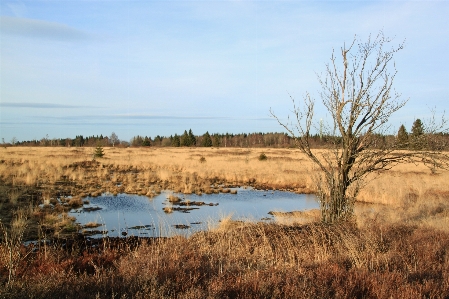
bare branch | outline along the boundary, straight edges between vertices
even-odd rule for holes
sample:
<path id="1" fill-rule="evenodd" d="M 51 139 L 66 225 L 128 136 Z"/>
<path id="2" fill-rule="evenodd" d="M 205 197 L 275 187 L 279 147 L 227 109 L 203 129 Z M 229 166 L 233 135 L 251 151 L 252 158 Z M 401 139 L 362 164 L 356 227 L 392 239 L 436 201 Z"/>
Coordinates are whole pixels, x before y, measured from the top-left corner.
<path id="1" fill-rule="evenodd" d="M 282 123 L 271 109 L 271 114 L 278 122 L 295 140 L 296 146 L 318 166 L 322 175 L 316 178 L 317 186 L 317 194 L 320 200 L 323 221 L 332 222 L 353 217 L 353 203 L 368 174 L 385 171 L 400 163 L 421 163 L 432 168 L 449 168 L 449 156 L 439 150 L 424 150 L 432 134 L 443 131 L 447 123 L 444 114 L 440 122 L 436 121 L 434 113 L 425 134 L 416 138 L 412 141 L 420 146 L 420 151 L 404 151 L 404 142 L 398 140 L 393 143 L 378 144 L 380 134 L 385 133 L 389 128 L 389 121 L 392 115 L 406 104 L 407 100 L 401 99 L 401 95 L 395 92 L 393 86 L 397 73 L 393 59 L 394 55 L 404 48 L 404 42 L 390 49 L 385 49 L 392 41 L 380 31 L 375 38 L 369 37 L 366 42 L 358 42 L 355 36 L 349 48 L 342 46 L 340 61 L 335 55 L 335 51 L 332 51 L 331 62 L 327 64 L 323 75 L 317 75 L 322 88 L 320 94 L 322 102 L 332 118 L 332 126 L 328 128 L 327 136 L 331 139 L 332 149 L 320 153 L 319 157 L 311 151 L 310 139 L 313 122 L 315 100 L 307 93 L 303 101 L 303 106 L 298 106 L 290 95 L 294 107 L 295 123 Z"/>

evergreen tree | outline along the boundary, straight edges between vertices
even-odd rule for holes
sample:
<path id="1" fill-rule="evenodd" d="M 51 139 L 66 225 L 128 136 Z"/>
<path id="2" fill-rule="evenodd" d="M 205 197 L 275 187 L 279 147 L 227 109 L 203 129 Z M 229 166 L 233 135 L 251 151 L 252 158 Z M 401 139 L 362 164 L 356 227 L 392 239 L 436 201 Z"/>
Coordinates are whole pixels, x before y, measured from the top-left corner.
<path id="1" fill-rule="evenodd" d="M 172 146 L 175 147 L 180 147 L 180 139 L 178 135 L 176 133 L 172 139 Z"/>
<path id="2" fill-rule="evenodd" d="M 144 140 L 143 138 L 142 146 L 151 146 L 151 139 L 146 136 L 145 136 Z"/>
<path id="3" fill-rule="evenodd" d="M 82 135 L 77 136 L 79 135 L 77 135 L 75 139 L 75 146 L 79 146 L 80 147 L 84 145 L 84 139 Z"/>
<path id="4" fill-rule="evenodd" d="M 215 134 L 213 140 L 213 144 L 211 144 L 215 147 L 219 147 L 220 145 L 220 138 L 218 134 Z"/>
<path id="5" fill-rule="evenodd" d="M 102 146 L 98 143 L 93 155 L 93 159 L 98 158 L 96 157 L 100 158 L 104 156 L 104 152 Z"/>
<path id="6" fill-rule="evenodd" d="M 424 134 L 424 128 L 422 123 L 420 119 L 416 119 L 412 126 L 411 133 L 413 137 L 419 137 L 419 136 Z"/>
<path id="7" fill-rule="evenodd" d="M 130 140 L 132 146 L 142 146 L 144 141 L 144 139 L 139 135 L 135 136 L 131 139 L 131 142 Z"/>
<path id="8" fill-rule="evenodd" d="M 190 141 L 190 145 L 188 146 L 195 146 L 196 144 L 196 139 L 191 129 L 189 129 L 189 133 L 188 133 Z"/>
<path id="9" fill-rule="evenodd" d="M 205 147 L 211 147 L 212 145 L 212 140 L 209 133 L 208 134 L 208 130 L 203 136 L 202 142 L 202 146 Z"/>
<path id="10" fill-rule="evenodd" d="M 414 123 L 413 124 L 411 131 L 411 148 L 416 150 L 420 150 L 424 148 L 425 146 L 425 141 L 423 137 L 424 133 L 424 127 L 420 119 L 416 119 Z"/>
<path id="11" fill-rule="evenodd" d="M 191 146 L 191 140 L 189 135 L 186 130 L 185 130 L 182 136 L 181 137 L 180 142 L 181 146 Z"/>
<path id="12" fill-rule="evenodd" d="M 398 131 L 397 135 L 397 139 L 399 143 L 399 147 L 403 148 L 407 147 L 408 141 L 408 134 L 404 125 L 401 125 Z"/>
<path id="13" fill-rule="evenodd" d="M 154 143 L 155 145 L 159 145 L 160 146 L 162 142 L 162 138 L 163 139 L 161 136 L 157 135 L 154 139 Z"/>

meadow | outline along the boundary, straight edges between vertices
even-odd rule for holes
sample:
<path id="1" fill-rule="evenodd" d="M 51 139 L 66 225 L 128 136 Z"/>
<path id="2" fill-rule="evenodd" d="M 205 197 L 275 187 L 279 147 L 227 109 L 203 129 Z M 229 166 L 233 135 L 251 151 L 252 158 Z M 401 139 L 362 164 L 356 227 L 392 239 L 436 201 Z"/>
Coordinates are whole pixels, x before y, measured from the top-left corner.
<path id="1" fill-rule="evenodd" d="M 104 148 L 105 157 L 93 159 L 93 148 L 33 147 L 10 147 L 0 149 L 0 213 L 1 225 L 0 296 L 7 298 L 59 298 L 63 297 L 134 298 L 376 298 L 449 298 L 449 171 L 432 172 L 424 166 L 403 163 L 384 173 L 373 173 L 357 198 L 356 209 L 356 222 L 329 226 L 319 222 L 319 211 L 299 211 L 277 215 L 275 223 L 236 223 L 225 217 L 218 228 L 186 237 L 137 240 L 131 237 L 120 240 L 104 239 L 94 248 L 74 235 L 78 228 L 67 212 L 72 207 L 82 206 L 85 195 L 98 196 L 105 192 L 138 194 L 152 197 L 164 190 L 185 193 L 206 194 L 226 191 L 228 187 L 245 186 L 268 190 L 283 190 L 301 193 L 315 193 L 314 178 L 317 170 L 307 158 L 296 149 L 250 148 Z M 58 242 L 31 247 L 21 246 L 21 240 L 40 238 L 66 240 L 71 237 L 77 241 L 69 244 Z"/>

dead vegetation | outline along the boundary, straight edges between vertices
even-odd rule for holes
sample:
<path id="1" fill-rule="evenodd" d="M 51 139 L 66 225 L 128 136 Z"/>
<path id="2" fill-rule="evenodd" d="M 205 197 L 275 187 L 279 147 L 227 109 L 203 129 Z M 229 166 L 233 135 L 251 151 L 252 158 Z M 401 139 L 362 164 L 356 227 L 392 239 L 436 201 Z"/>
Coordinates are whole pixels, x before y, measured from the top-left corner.
<path id="1" fill-rule="evenodd" d="M 134 242 L 134 239 L 124 239 L 117 243 L 106 238 L 94 247 L 88 247 L 82 242 L 67 244 L 40 245 L 32 248 L 5 242 L 5 232 L 9 234 L 17 218 L 11 211 L 26 210 L 26 220 L 20 222 L 20 240 L 26 240 L 27 234 L 21 229 L 28 228 L 28 235 L 45 239 L 54 236 L 64 237 L 79 230 L 65 212 L 72 207 L 83 205 L 83 197 L 107 192 L 114 194 L 125 192 L 153 196 L 165 190 L 181 193 L 198 193 L 229 192 L 229 187 L 250 185 L 256 188 L 315 192 L 311 176 L 315 170 L 298 151 L 282 149 L 156 149 L 150 148 L 104 149 L 107 159 L 91 160 L 89 149 L 79 148 L 15 148 L 3 149 L 0 164 L 0 198 L 2 226 L 0 277 L 0 298 L 59 298 L 63 297 L 134 298 L 355 298 L 447 298 L 449 287 L 449 172 L 433 173 L 424 167 L 412 165 L 401 165 L 386 173 L 373 174 L 373 178 L 360 193 L 355 208 L 358 223 L 328 226 L 317 223 L 318 211 L 276 213 L 277 224 L 243 223 L 223 219 L 218 230 L 198 233 L 187 239 L 181 237 Z M 259 162 L 262 151 L 269 158 Z M 166 212 L 170 214 L 176 206 L 171 205 Z M 18 253 L 10 259 L 6 258 L 10 252 Z M 198 157 L 206 157 L 208 162 L 202 163 Z"/>
<path id="2" fill-rule="evenodd" d="M 447 298 L 449 294 L 449 233 L 437 230 L 405 225 L 382 225 L 377 222 L 371 222 L 362 229 L 350 224 L 329 226 L 324 224 L 294 225 L 240 223 L 230 227 L 228 222 L 223 228 L 213 231 L 198 233 L 187 239 L 179 237 L 151 240 L 141 240 L 137 246 L 134 239 L 123 239 L 118 243 L 107 239 L 98 243 L 99 249 L 76 247 L 71 251 L 61 251 L 52 246 L 45 257 L 42 249 L 21 262 L 16 274 L 18 278 L 0 290 L 0 296 L 11 298 L 48 298 L 96 297 L 101 298 L 305 298 Z"/>
<path id="3" fill-rule="evenodd" d="M 220 192 L 230 192 L 228 187 L 243 186 L 252 186 L 259 189 L 286 190 L 301 193 L 315 193 L 315 185 L 311 178 L 317 169 L 296 149 L 265 149 L 163 148 L 130 148 L 126 149 L 104 148 L 107 159 L 91 160 L 91 148 L 43 148 L 15 147 L 2 150 L 2 158 L 0 162 L 0 192 L 1 218 L 7 224 L 12 220 L 10 211 L 17 207 L 32 204 L 35 210 L 33 215 L 40 215 L 44 212 L 57 214 L 75 207 L 82 207 L 84 196 L 98 196 L 106 192 L 115 195 L 122 193 L 145 195 L 151 198 L 159 194 L 164 190 L 187 194 L 208 194 Z M 437 213 L 432 212 L 447 209 L 447 196 L 449 192 L 449 172 L 433 173 L 424 166 L 406 164 L 396 166 L 392 171 L 381 173 L 373 173 L 367 180 L 371 180 L 358 196 L 357 201 L 385 206 L 405 209 L 414 215 L 406 220 L 419 225 L 430 225 L 443 229 L 448 222 L 445 212 Z M 32 217 L 26 235 L 37 232 L 36 217 Z M 390 217 L 403 218 L 404 213 L 392 213 Z M 207 157 L 207 163 L 201 163 L 197 157 Z M 43 203 L 48 207 L 43 211 L 36 208 Z M 259 161 L 262 153 L 269 159 Z M 61 233 L 55 228 L 54 234 Z M 45 218 L 40 216 L 40 220 L 45 222 Z"/>

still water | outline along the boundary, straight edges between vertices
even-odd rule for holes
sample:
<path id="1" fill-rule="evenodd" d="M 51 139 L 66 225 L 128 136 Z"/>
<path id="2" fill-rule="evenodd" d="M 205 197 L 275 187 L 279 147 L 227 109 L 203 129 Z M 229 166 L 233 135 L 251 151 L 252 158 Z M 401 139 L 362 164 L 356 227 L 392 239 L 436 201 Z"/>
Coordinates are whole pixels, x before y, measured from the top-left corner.
<path id="1" fill-rule="evenodd" d="M 262 191 L 251 189 L 237 188 L 237 194 L 223 193 L 198 196 L 194 194 L 189 195 L 177 194 L 166 191 L 151 199 L 145 196 L 122 194 L 116 196 L 105 194 L 98 197 L 85 197 L 90 203 L 81 208 L 71 211 L 71 215 L 77 217 L 77 222 L 83 225 L 90 222 L 95 222 L 102 225 L 96 228 L 85 228 L 84 232 L 97 231 L 92 237 L 101 237 L 106 234 L 111 237 L 122 236 L 136 236 L 149 237 L 182 235 L 187 236 L 197 231 L 204 230 L 216 227 L 221 219 L 230 217 L 234 220 L 255 221 L 270 221 L 275 218 L 267 212 L 274 211 L 294 211 L 318 208 L 319 205 L 314 195 L 299 194 L 279 191 Z M 184 202 L 204 202 L 204 205 L 180 205 L 176 203 L 171 204 L 168 200 L 168 195 L 174 195 L 178 197 Z M 172 213 L 165 213 L 163 208 L 173 208 Z"/>

